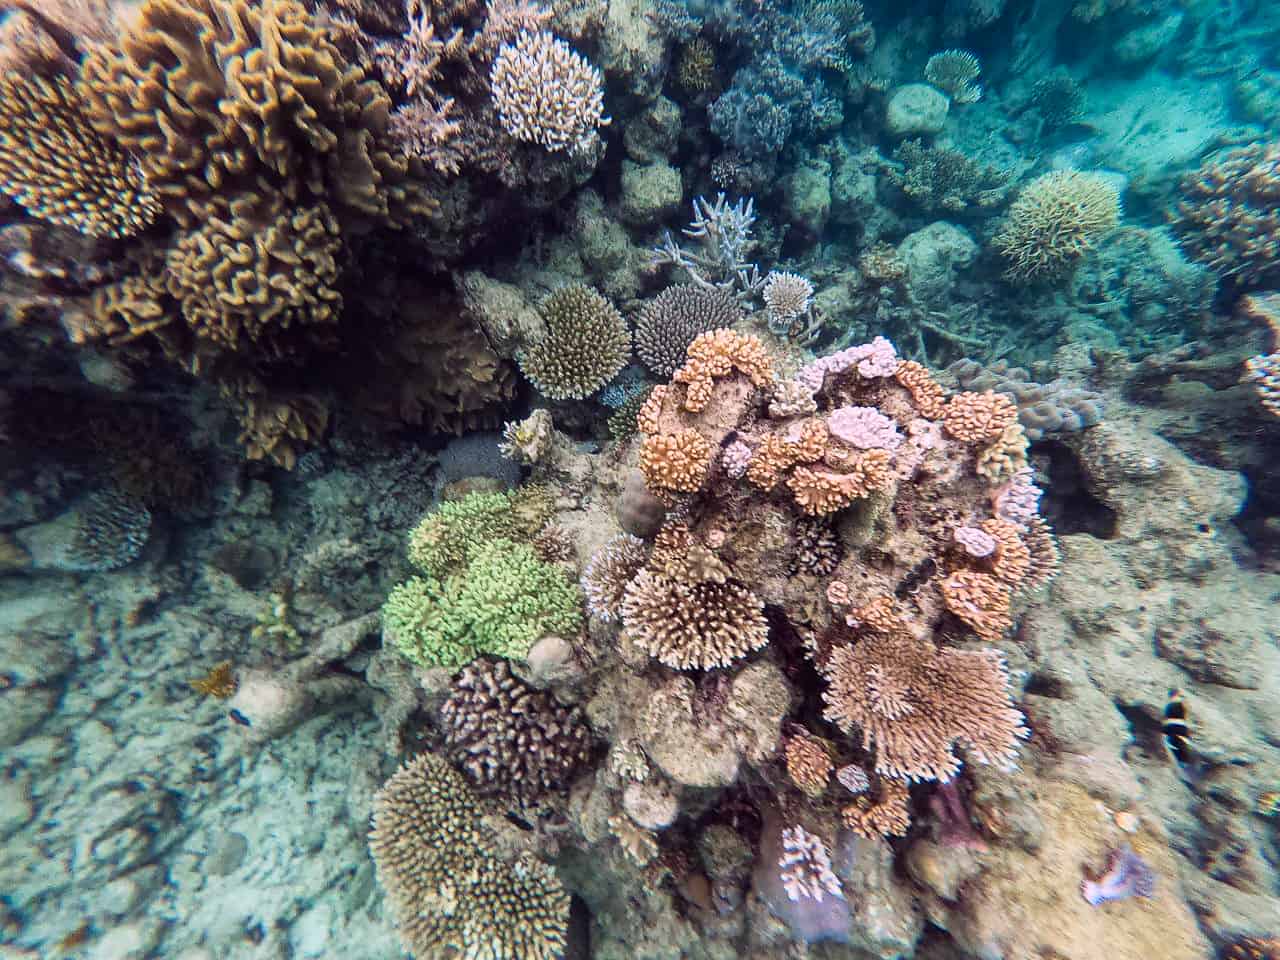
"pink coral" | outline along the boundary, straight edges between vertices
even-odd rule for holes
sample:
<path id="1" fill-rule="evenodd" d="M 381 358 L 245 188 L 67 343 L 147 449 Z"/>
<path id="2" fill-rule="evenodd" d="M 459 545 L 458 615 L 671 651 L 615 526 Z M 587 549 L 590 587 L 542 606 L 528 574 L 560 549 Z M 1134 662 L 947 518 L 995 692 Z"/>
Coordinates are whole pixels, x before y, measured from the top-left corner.
<path id="1" fill-rule="evenodd" d="M 820 389 L 827 374 L 839 374 L 855 366 L 860 376 L 868 378 L 881 378 L 895 375 L 899 361 L 895 349 L 890 341 L 878 335 L 871 343 L 854 346 L 819 359 L 801 369 L 795 378 L 815 392 Z"/>
<path id="2" fill-rule="evenodd" d="M 753 454 L 752 448 L 741 440 L 736 440 L 728 445 L 723 451 L 721 457 L 721 463 L 727 475 L 733 479 L 738 479 L 744 476 Z"/>
<path id="3" fill-rule="evenodd" d="M 831 434 L 841 441 L 859 449 L 869 449 L 876 448 L 894 450 L 901 444 L 903 439 L 892 419 L 872 407 L 860 406 L 849 406 L 834 410 L 827 419 L 827 426 Z"/>
<path id="4" fill-rule="evenodd" d="M 972 557 L 979 558 L 990 556 L 996 549 L 996 539 L 990 534 L 979 528 L 966 526 L 955 529 L 953 536 L 955 541 Z"/>

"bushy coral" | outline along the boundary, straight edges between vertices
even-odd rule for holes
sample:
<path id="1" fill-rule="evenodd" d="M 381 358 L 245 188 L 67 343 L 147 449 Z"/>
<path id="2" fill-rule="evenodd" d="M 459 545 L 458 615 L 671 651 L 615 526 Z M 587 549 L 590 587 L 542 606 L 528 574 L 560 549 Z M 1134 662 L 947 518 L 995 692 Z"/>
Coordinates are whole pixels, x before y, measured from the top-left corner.
<path id="1" fill-rule="evenodd" d="M 541 145 L 551 151 L 560 151 L 579 145 L 610 120 L 603 115 L 603 76 L 587 60 L 549 32 L 524 32 L 512 43 L 502 45 L 493 64 L 491 75 L 491 92 L 503 126 L 516 139 Z"/>
<path id="2" fill-rule="evenodd" d="M 136 234 L 156 220 L 161 207 L 132 156 L 92 130 L 71 82 L 61 75 L 52 79 L 11 73 L 0 79 L 0 188 L 35 216 L 56 224 L 71 226 L 89 235 L 122 237 Z"/>
<path id="3" fill-rule="evenodd" d="M 411 563 L 425 575 L 439 579 L 455 573 L 469 563 L 477 551 L 489 541 L 500 538 L 518 540 L 534 534 L 548 518 L 548 512 L 537 487 L 506 493 L 472 492 L 458 500 L 444 502 L 425 516 L 408 536 L 408 556 Z"/>
<path id="4" fill-rule="evenodd" d="M 1055 128 L 1065 126 L 1078 120 L 1083 114 L 1087 97 L 1080 85 L 1065 68 L 1060 68 L 1039 79 L 1032 88 L 1029 106 L 1034 108 L 1048 127 Z"/>
<path id="5" fill-rule="evenodd" d="M 980 72 L 980 63 L 975 55 L 966 50 L 950 49 L 932 55 L 926 63 L 924 74 L 926 81 L 949 95 L 954 103 L 967 104 L 976 102 L 981 98 L 982 88 L 977 82 Z"/>
<path id="6" fill-rule="evenodd" d="M 107 488 L 90 495 L 79 504 L 72 514 L 74 519 L 68 531 L 68 535 L 58 549 L 58 567 L 78 571 L 110 571 L 124 566 L 136 559 L 149 539 L 152 515 L 144 503 L 113 488 Z"/>
<path id="7" fill-rule="evenodd" d="M 444 760 L 425 752 L 399 769 L 375 796 L 369 844 L 379 879 L 392 908 L 405 949 L 424 957 L 446 952 L 498 960 L 554 960 L 564 952 L 571 899 L 551 868 L 525 854 L 508 863 L 496 857 L 494 840 L 481 820 L 482 810 L 461 776 Z"/>
<path id="8" fill-rule="evenodd" d="M 392 589 L 381 611 L 387 637 L 408 660 L 426 666 L 461 666 L 483 654 L 522 659 L 537 640 L 547 635 L 574 635 L 582 626 L 581 596 L 576 585 L 570 582 L 560 569 L 541 560 L 531 546 L 495 538 L 477 547 L 464 569 L 443 579 L 416 576 Z"/>
<path id="9" fill-rule="evenodd" d="M 1192 258 L 1210 267 L 1222 280 L 1239 289 L 1255 289 L 1273 286 L 1280 278 L 1275 252 L 1280 242 L 1280 142 L 1249 145 L 1205 162 L 1199 169 L 1183 178 L 1174 223 L 1184 248 Z"/>
<path id="10" fill-rule="evenodd" d="M 521 371 L 544 394 L 553 399 L 582 399 L 597 391 L 619 373 L 629 360 L 631 343 L 627 324 L 615 307 L 596 291 L 582 284 L 574 284 L 557 289 L 543 301 L 539 309 L 547 330 L 544 335 L 517 355 Z"/>
<path id="11" fill-rule="evenodd" d="M 460 768 L 480 792 L 501 792 L 530 800 L 547 791 L 560 788 L 588 756 L 592 739 L 579 710 L 561 705 L 547 692 L 535 690 L 514 675 L 507 660 L 480 659 L 465 666 L 453 680 L 449 696 L 439 710 L 446 745 Z"/>
<path id="12" fill-rule="evenodd" d="M 1098 241 L 1118 224 L 1121 212 L 1118 192 L 1112 181 L 1102 175 L 1066 170 L 1043 174 L 1022 188 L 1010 209 L 1005 222 L 992 243 L 1008 263 L 1005 274 L 1008 279 L 1016 281 L 1054 281 L 1066 276 Z"/>
<path id="13" fill-rule="evenodd" d="M 905 140 L 892 154 L 902 169 L 892 168 L 888 173 L 905 194 L 927 211 L 946 211 L 951 213 L 976 212 L 993 209 L 1004 202 L 1012 187 L 1010 174 L 1006 171 L 978 163 L 957 149 L 935 145 L 925 146 L 920 139 Z"/>
<path id="14" fill-rule="evenodd" d="M 587 608 L 591 615 L 605 622 L 620 620 L 626 587 L 639 571 L 649 554 L 644 540 L 626 533 L 613 537 L 592 556 L 583 573 L 581 583 L 586 598 Z"/>
<path id="15" fill-rule="evenodd" d="M 670 286 L 653 299 L 646 301 L 636 317 L 635 344 L 637 355 L 652 372 L 661 377 L 669 377 L 684 363 L 688 347 L 698 335 L 715 329 L 731 327 L 741 318 L 741 311 L 734 297 L 725 290 L 711 289 L 692 284 Z"/>

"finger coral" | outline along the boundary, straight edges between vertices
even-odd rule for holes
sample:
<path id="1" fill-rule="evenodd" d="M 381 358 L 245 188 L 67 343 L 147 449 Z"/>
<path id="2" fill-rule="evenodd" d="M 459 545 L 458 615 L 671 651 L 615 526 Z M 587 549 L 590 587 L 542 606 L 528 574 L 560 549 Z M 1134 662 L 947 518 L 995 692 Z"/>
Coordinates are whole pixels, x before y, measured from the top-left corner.
<path id="1" fill-rule="evenodd" d="M 1065 170 L 1043 174 L 1022 188 L 1010 208 L 1004 225 L 993 239 L 994 246 L 1009 263 L 1004 276 L 1013 281 L 1051 282 L 1064 278 L 1097 243 L 1118 224 L 1120 217 L 1119 194 L 1111 181 L 1102 175 Z"/>
<path id="2" fill-rule="evenodd" d="M 512 960 L 553 960 L 563 955 L 571 900 L 551 867 L 523 853 L 510 862 L 498 858 L 492 836 L 481 822 L 482 810 L 461 776 L 442 759 L 425 752 L 399 769 L 375 796 L 369 844 L 379 878 L 396 920 L 405 949 L 423 957 L 459 952 L 465 956 Z"/>
<path id="3" fill-rule="evenodd" d="M 507 660 L 480 659 L 465 666 L 453 680 L 450 694 L 439 710 L 445 742 L 456 762 L 478 791 L 513 794 L 527 800 L 564 785 L 569 777 L 587 758 L 592 740 L 579 710 L 561 705 L 548 693 L 533 689 L 513 675 Z"/>
<path id="4" fill-rule="evenodd" d="M 710 463 L 711 449 L 709 443 L 694 430 L 686 429 L 674 434 L 650 434 L 643 438 L 640 454 L 640 467 L 650 488 L 656 491 L 696 491 L 701 486 Z"/>
<path id="5" fill-rule="evenodd" d="M 156 220 L 161 207 L 133 157 L 96 132 L 91 127 L 72 83 L 61 75 L 52 79 L 11 73 L 0 79 L 0 189 L 37 217 L 56 224 L 70 226 L 88 235 L 120 237 L 136 234 Z"/>
<path id="6" fill-rule="evenodd" d="M 944 425 L 949 435 L 968 442 L 979 442 L 999 438 L 1005 429 L 1016 421 L 1017 409 L 1007 396 L 987 391 L 983 393 L 963 392 L 952 397 L 948 403 L 944 417 Z"/>
<path id="7" fill-rule="evenodd" d="M 611 303 L 590 287 L 577 284 L 560 288 L 546 298 L 539 310 L 546 327 L 545 335 L 516 356 L 523 373 L 543 394 L 552 399 L 582 399 L 596 392 L 619 373 L 630 358 L 631 341 L 625 320 Z"/>
<path id="8" fill-rule="evenodd" d="M 610 121 L 603 113 L 603 76 L 587 60 L 549 32 L 524 32 L 512 43 L 502 45 L 494 62 L 490 78 L 492 96 L 503 126 L 517 140 L 538 144 L 551 151 L 560 151 L 579 145 Z"/>

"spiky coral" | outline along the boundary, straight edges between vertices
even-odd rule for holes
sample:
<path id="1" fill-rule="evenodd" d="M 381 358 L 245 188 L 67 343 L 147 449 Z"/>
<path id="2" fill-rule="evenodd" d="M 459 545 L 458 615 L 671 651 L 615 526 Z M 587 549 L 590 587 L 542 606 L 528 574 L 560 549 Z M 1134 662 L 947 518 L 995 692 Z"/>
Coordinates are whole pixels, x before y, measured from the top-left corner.
<path id="1" fill-rule="evenodd" d="M 540 145 L 551 151 L 560 151 L 579 145 L 610 120 L 603 114 L 603 77 L 600 71 L 551 33 L 523 33 L 512 43 L 502 45 L 494 62 L 491 75 L 491 92 L 502 124 L 516 139 Z"/>
<path id="2" fill-rule="evenodd" d="M 540 312 L 546 327 L 546 334 L 517 356 L 523 374 L 544 394 L 553 399 L 580 399 L 591 395 L 615 377 L 630 359 L 630 335 L 625 321 L 613 305 L 593 289 L 580 283 L 556 289 L 541 305 Z"/>
<path id="3" fill-rule="evenodd" d="M 970 757 L 984 763 L 1011 764 L 1017 739 L 1028 735 L 1021 715 L 1012 705 L 1003 657 L 996 651 L 965 651 L 938 647 L 912 637 L 901 619 L 893 613 L 890 631 L 870 624 L 858 633 L 856 643 L 837 645 L 823 667 L 829 688 L 824 692 L 825 716 L 847 732 L 859 731 L 864 749 L 876 748 L 876 771 L 885 776 L 910 780 L 950 780 L 961 766 L 952 745 L 960 743 Z"/>
<path id="4" fill-rule="evenodd" d="M 467 956 L 482 956 L 512 960 L 552 960 L 563 955 L 571 900 L 550 867 L 525 854 L 508 863 L 496 857 L 494 840 L 481 821 L 482 812 L 463 779 L 443 759 L 423 753 L 399 769 L 376 794 L 369 844 L 381 883 L 397 921 L 404 947 L 420 957 L 460 950 Z"/>
<path id="5" fill-rule="evenodd" d="M 133 158 L 91 129 L 74 88 L 64 76 L 49 81 L 39 76 L 26 77 L 15 73 L 0 78 L 0 188 L 35 216 L 53 223 L 70 226 L 94 236 L 126 236 L 136 234 L 156 220 L 161 207 Z"/>
<path id="6" fill-rule="evenodd" d="M 1003 227 L 992 240 L 995 247 L 1008 262 L 1005 277 L 1015 281 L 1056 281 L 1069 274 L 1098 241 L 1118 224 L 1120 217 L 1119 195 L 1113 183 L 1102 175 L 1066 170 L 1044 174 L 1023 187 L 1011 207 Z"/>
<path id="7" fill-rule="evenodd" d="M 612 538 L 594 554 L 588 563 L 581 580 L 589 612 L 602 621 L 609 622 L 619 619 L 622 613 L 622 603 L 626 587 L 639 571 L 648 556 L 648 549 L 640 538 L 627 534 L 621 534 Z"/>

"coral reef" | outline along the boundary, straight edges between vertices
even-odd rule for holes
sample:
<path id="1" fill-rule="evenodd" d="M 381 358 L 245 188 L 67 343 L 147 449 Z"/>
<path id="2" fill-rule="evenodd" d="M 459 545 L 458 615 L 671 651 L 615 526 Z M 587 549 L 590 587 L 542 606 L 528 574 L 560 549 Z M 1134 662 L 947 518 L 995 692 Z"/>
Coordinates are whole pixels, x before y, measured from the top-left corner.
<path id="1" fill-rule="evenodd" d="M 512 44 L 503 44 L 494 60 L 491 77 L 492 94 L 502 125 L 516 139 L 538 144 L 553 152 L 575 148 L 610 120 L 603 115 L 603 79 L 599 71 L 554 35 L 544 31 L 535 33 L 523 32 Z"/>

